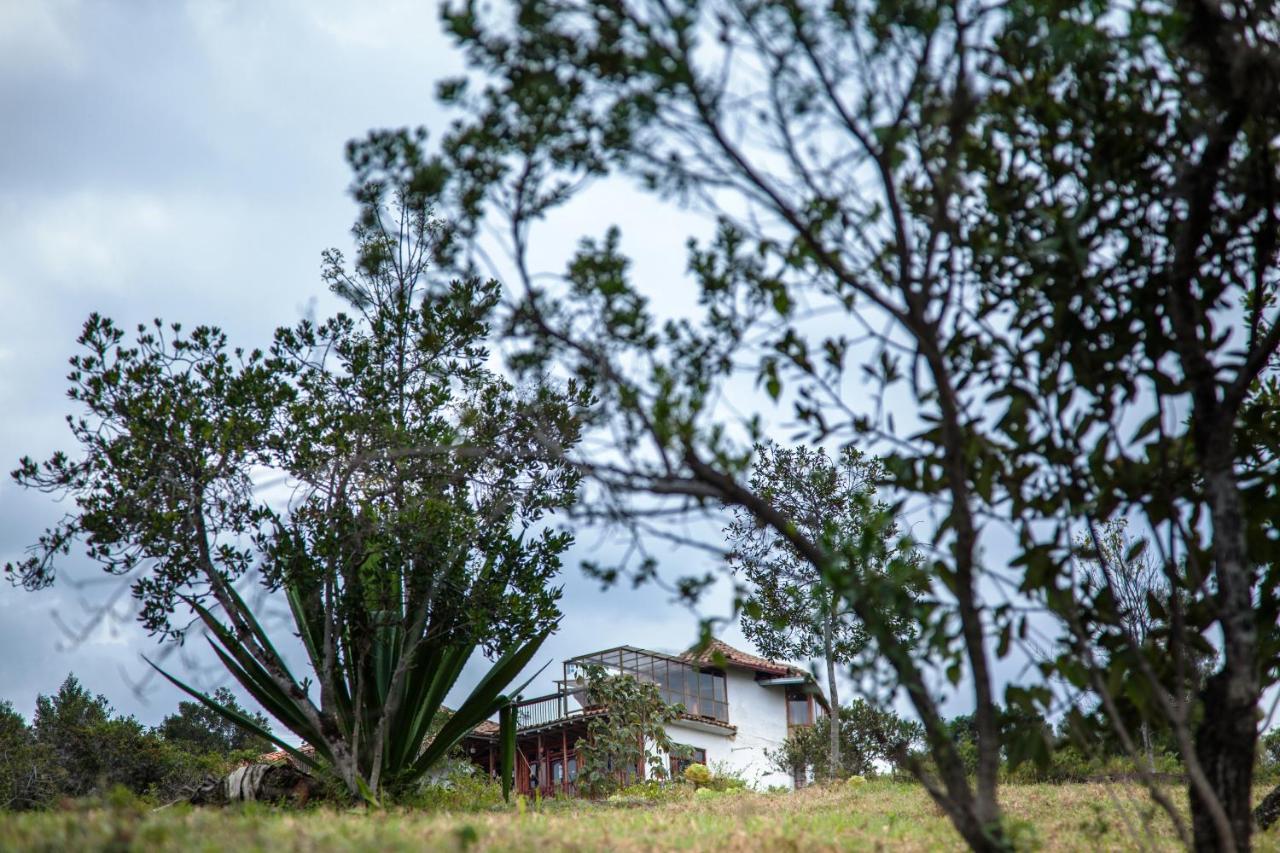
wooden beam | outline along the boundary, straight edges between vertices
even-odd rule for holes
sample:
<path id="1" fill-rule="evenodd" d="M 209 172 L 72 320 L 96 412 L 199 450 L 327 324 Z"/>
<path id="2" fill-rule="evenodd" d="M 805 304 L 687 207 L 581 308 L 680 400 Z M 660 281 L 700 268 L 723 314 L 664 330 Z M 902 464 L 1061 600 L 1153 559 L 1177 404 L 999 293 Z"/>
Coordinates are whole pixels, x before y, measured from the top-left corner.
<path id="1" fill-rule="evenodd" d="M 568 775 L 568 760 L 567 731 L 562 728 L 562 745 L 561 760 L 562 770 L 561 791 L 562 795 L 567 795 Z"/>

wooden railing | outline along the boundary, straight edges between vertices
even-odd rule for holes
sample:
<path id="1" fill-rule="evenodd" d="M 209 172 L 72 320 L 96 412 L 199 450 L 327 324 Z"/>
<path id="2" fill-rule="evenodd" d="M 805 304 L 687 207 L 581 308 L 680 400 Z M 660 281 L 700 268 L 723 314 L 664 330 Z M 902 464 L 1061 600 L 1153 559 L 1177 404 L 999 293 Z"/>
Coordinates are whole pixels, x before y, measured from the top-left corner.
<path id="1" fill-rule="evenodd" d="M 515 703 L 516 713 L 517 729 L 537 728 L 557 721 L 584 714 L 587 709 L 577 702 L 573 697 L 585 698 L 585 690 L 570 690 L 524 700 Z"/>

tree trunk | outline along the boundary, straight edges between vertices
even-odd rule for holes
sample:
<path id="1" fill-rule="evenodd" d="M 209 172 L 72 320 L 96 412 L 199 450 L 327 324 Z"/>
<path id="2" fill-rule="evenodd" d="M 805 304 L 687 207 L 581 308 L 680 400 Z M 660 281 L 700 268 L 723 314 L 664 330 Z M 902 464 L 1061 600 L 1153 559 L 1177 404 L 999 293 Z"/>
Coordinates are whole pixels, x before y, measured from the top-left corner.
<path id="1" fill-rule="evenodd" d="M 1226 686 L 1230 676 L 1224 671 L 1212 675 L 1202 694 L 1206 715 L 1195 732 L 1196 753 L 1211 787 L 1229 822 L 1235 850 L 1249 850 L 1253 825 L 1251 792 L 1256 734 L 1256 703 L 1231 703 Z M 1194 846 L 1197 851 L 1218 851 L 1234 849 L 1222 837 L 1208 805 L 1201 798 L 1193 785 L 1190 789 Z"/>
<path id="2" fill-rule="evenodd" d="M 828 698 L 831 709 L 829 717 L 829 756 L 828 777 L 833 780 L 839 778 L 841 767 L 840 720 L 838 692 L 833 634 L 838 602 L 838 596 L 833 594 L 828 612 L 824 621 L 824 653 L 826 662 Z"/>
<path id="3" fill-rule="evenodd" d="M 293 805 L 303 805 L 320 791 L 320 783 L 315 778 L 288 763 L 276 764 L 252 764 L 242 765 L 223 777 L 209 776 L 193 788 L 186 799 L 194 805 L 223 805 L 236 802 L 261 801 L 275 802 L 286 801 Z"/>
<path id="4" fill-rule="evenodd" d="M 1217 585 L 1216 601 L 1223 638 L 1224 659 L 1220 670 L 1210 677 L 1201 692 L 1204 715 L 1195 732 L 1195 750 L 1209 787 L 1221 808 L 1221 814 L 1191 786 L 1191 804 L 1194 845 L 1197 850 L 1248 850 L 1253 826 L 1251 792 L 1257 735 L 1257 705 L 1260 693 L 1257 628 L 1253 603 L 1253 571 L 1249 561 L 1243 526 L 1244 508 L 1232 468 L 1233 452 L 1229 439 L 1223 440 L 1216 432 L 1199 442 L 1204 450 L 1205 489 L 1213 520 L 1213 572 Z"/>

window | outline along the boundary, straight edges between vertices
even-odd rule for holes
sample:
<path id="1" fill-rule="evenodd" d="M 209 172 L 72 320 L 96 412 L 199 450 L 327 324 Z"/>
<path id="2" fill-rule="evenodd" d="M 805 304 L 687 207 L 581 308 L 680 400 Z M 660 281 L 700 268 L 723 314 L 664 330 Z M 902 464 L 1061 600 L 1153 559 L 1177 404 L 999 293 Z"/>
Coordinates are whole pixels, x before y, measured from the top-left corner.
<path id="1" fill-rule="evenodd" d="M 687 747 L 689 758 L 680 758 L 676 756 L 672 756 L 670 760 L 670 769 L 672 777 L 676 778 L 680 776 L 686 768 L 692 764 L 702 764 L 705 766 L 707 762 L 706 750 L 701 748 L 693 748 Z"/>
<path id="2" fill-rule="evenodd" d="M 580 667 L 596 663 L 611 671 L 626 673 L 657 686 L 663 701 L 672 704 L 682 704 L 687 714 L 729 722 L 726 680 L 723 673 L 710 668 L 701 669 L 686 661 L 663 655 L 645 652 L 624 647 L 574 658 L 565 662 L 565 679 L 567 683 L 580 676 Z M 583 697 L 579 700 L 588 707 L 591 703 L 590 697 Z"/>
<path id="3" fill-rule="evenodd" d="M 812 696 L 794 688 L 787 690 L 787 719 L 788 727 L 809 726 L 814 723 Z"/>

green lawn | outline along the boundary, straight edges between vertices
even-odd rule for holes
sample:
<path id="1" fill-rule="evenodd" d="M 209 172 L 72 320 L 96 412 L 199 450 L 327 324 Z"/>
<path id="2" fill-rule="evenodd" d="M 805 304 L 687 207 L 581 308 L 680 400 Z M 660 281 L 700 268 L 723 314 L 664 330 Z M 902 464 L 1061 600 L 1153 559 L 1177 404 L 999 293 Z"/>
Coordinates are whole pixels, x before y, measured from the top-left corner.
<path id="1" fill-rule="evenodd" d="M 0 815 L 0 850 L 272 851 L 355 850 L 702 850 L 919 850 L 962 849 L 952 829 L 918 786 L 872 781 L 858 788 L 812 789 L 790 794 L 727 793 L 658 804 L 570 802 L 465 814 L 395 810 L 381 813 L 319 809 L 288 811 L 258 806 L 230 809 L 172 808 L 153 812 L 133 807 L 80 807 L 40 814 Z M 1051 850 L 1139 849 L 1138 834 L 1156 849 L 1177 849 L 1176 838 L 1169 820 L 1150 805 L 1140 788 L 1123 784 L 1011 785 L 1001 789 L 1005 810 L 1031 848 Z M 1280 849 L 1279 834 L 1258 837 L 1258 849 Z"/>

